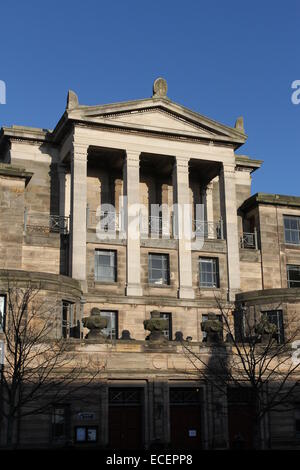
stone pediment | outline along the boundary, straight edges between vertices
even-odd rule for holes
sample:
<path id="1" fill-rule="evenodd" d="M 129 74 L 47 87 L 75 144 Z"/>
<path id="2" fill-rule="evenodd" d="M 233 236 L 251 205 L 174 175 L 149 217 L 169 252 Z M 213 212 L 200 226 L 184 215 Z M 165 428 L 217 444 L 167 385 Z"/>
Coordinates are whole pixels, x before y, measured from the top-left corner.
<path id="1" fill-rule="evenodd" d="M 68 118 L 87 123 L 102 125 L 108 127 L 120 128 L 144 132 L 159 133 L 165 135 L 171 135 L 194 138 L 225 141 L 235 143 L 239 145 L 246 141 L 246 135 L 241 128 L 225 126 L 219 123 L 186 108 L 166 98 L 153 98 L 142 100 L 111 104 L 112 105 L 88 106 L 76 105 L 67 109 Z"/>

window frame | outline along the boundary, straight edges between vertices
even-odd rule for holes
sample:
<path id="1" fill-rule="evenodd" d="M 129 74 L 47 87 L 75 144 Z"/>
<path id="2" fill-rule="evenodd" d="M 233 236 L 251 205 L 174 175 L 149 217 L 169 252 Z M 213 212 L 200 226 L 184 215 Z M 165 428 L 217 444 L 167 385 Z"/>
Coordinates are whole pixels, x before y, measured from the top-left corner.
<path id="1" fill-rule="evenodd" d="M 284 327 L 283 314 L 283 310 L 279 309 L 275 310 L 271 310 L 261 311 L 261 314 L 266 316 L 269 322 L 276 325 L 277 327 L 277 332 L 275 333 L 277 342 L 279 344 L 284 344 L 284 334 L 285 336 Z M 277 318 L 276 324 L 271 318 L 270 320 L 270 316 L 276 314 Z"/>
<path id="2" fill-rule="evenodd" d="M 289 245 L 293 245 L 300 246 L 300 216 L 292 215 L 283 215 L 283 220 L 284 236 L 285 244 Z M 298 227 L 294 229 L 295 228 L 288 227 L 286 226 L 288 221 L 295 221 Z M 292 234 L 296 233 L 296 239 L 299 239 L 296 241 L 291 241 L 293 239 Z M 290 237 L 286 235 L 289 233 Z M 288 240 L 289 237 L 291 240 Z"/>
<path id="3" fill-rule="evenodd" d="M 149 252 L 148 255 L 148 282 L 151 287 L 169 286 L 170 284 L 170 258 L 169 253 L 159 253 Z M 153 268 L 152 261 L 153 257 L 161 257 L 161 260 L 165 259 L 166 260 L 167 268 L 163 267 L 163 261 L 161 269 L 157 268 Z M 153 279 L 152 272 L 153 270 L 157 271 L 161 270 L 162 275 L 161 278 L 164 282 L 155 282 L 154 277 Z"/>
<path id="4" fill-rule="evenodd" d="M 76 306 L 74 302 L 68 300 L 62 299 L 61 322 L 61 335 L 63 339 L 80 338 L 80 321 L 78 326 L 77 317 Z M 65 319 L 64 316 L 65 310 L 67 314 Z"/>
<path id="5" fill-rule="evenodd" d="M 101 308 L 100 313 L 100 315 L 103 317 L 107 318 L 108 317 L 102 314 L 109 313 L 113 313 L 115 316 L 115 337 L 111 337 L 113 336 L 109 334 L 106 339 L 110 339 L 115 340 L 119 339 L 119 312 L 115 310 L 102 310 Z M 103 333 L 109 328 L 105 328 L 100 331 Z"/>
<path id="6" fill-rule="evenodd" d="M 288 288 L 300 288 L 300 265 L 297 265 L 287 264 L 286 268 L 287 272 L 287 282 Z M 294 269 L 294 271 L 298 271 L 299 273 L 299 281 L 297 280 L 291 280 L 290 277 L 290 272 L 292 269 L 293 267 Z M 291 283 L 296 283 L 296 285 L 293 285 L 292 287 Z M 296 268 L 298 269 L 295 269 Z"/>
<path id="7" fill-rule="evenodd" d="M 198 274 L 199 278 L 198 283 L 198 287 L 204 289 L 215 289 L 220 287 L 219 265 L 219 258 L 215 257 L 207 257 L 199 256 L 198 261 Z M 213 277 L 213 281 L 212 285 L 208 285 L 208 283 L 203 283 L 203 281 L 201 281 L 201 273 L 204 274 L 211 274 Z M 213 268 L 211 272 L 206 271 L 202 272 L 201 267 L 202 262 L 208 264 L 209 260 L 210 261 Z"/>
<path id="8" fill-rule="evenodd" d="M 96 248 L 94 252 L 94 278 L 95 282 L 99 283 L 108 284 L 113 284 L 117 282 L 117 250 L 108 249 Z M 112 274 L 111 278 L 106 277 L 106 278 L 98 276 L 99 274 L 100 269 L 101 265 L 98 261 L 98 265 L 96 260 L 100 260 L 101 256 L 100 253 L 106 254 L 106 255 L 110 254 L 110 259 L 113 260 L 113 265 L 103 265 L 101 266 L 112 268 L 113 276 Z"/>
<path id="9" fill-rule="evenodd" d="M 168 330 L 162 330 L 163 335 L 170 341 L 172 341 L 173 336 L 172 327 L 172 313 L 170 312 L 160 312 L 160 318 L 167 319 L 168 319 L 169 325 L 169 326 Z"/>

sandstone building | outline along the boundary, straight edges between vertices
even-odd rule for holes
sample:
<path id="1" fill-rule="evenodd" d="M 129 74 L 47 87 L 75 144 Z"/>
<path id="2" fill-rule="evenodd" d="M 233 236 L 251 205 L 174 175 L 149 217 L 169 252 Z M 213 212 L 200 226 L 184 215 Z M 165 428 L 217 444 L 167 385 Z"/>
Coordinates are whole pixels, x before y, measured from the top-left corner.
<path id="1" fill-rule="evenodd" d="M 241 117 L 232 128 L 207 118 L 176 103 L 167 97 L 165 80 L 157 79 L 151 98 L 105 105 L 87 106 L 79 104 L 76 93 L 69 91 L 66 109 L 53 131 L 19 126 L 3 127 L 0 134 L 0 307 L 3 319 L 6 311 L 5 283 L 8 272 L 18 280 L 41 281 L 45 295 L 58 297 L 61 303 L 61 317 L 54 335 L 61 335 L 82 353 L 106 357 L 106 367 L 102 375 L 99 395 L 93 405 L 65 403 L 54 407 L 52 415 L 21 423 L 20 446 L 59 446 L 71 440 L 78 446 L 82 443 L 119 448 L 148 447 L 154 441 L 193 448 L 211 448 L 216 441 L 226 447 L 231 444 L 235 431 L 228 404 L 223 402 L 224 411 L 218 418 L 209 404 L 212 400 L 210 388 L 188 372 L 178 333 L 200 348 L 206 336 L 200 326 L 210 313 L 219 314 L 215 298 L 216 294 L 228 304 L 242 303 L 260 306 L 283 336 L 285 322 L 291 312 L 300 315 L 300 198 L 260 193 L 251 196 L 251 176 L 263 163 L 237 152 L 247 139 Z M 296 403 L 278 423 L 278 416 L 269 416 L 266 437 L 275 447 L 300 445 L 300 405 Z M 108 320 L 105 343 L 88 342 L 82 320 L 96 306 Z M 163 334 L 170 340 L 155 348 L 150 346 L 143 323 L 155 310 L 168 322 Z M 172 213 L 172 204 L 190 205 L 195 238 L 190 244 L 176 237 L 184 221 Z M 134 212 L 125 211 L 125 222 L 138 213 L 137 204 L 144 204 L 143 223 L 135 227 L 136 237 L 131 239 L 128 226 L 121 221 L 122 199 L 124 195 Z M 101 210 L 105 203 L 116 207 L 116 214 Z M 204 206 L 202 220 L 197 219 L 196 203 Z M 151 212 L 152 204 L 164 205 L 155 216 Z M 204 244 L 196 243 L 198 238 L 204 237 Z"/>

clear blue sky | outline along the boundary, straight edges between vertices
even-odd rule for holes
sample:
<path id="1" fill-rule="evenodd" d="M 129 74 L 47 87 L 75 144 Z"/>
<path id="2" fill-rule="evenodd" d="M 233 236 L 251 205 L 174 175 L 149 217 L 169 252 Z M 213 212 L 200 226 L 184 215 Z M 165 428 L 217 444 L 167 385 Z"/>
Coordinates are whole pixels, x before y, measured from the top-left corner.
<path id="1" fill-rule="evenodd" d="M 244 115 L 248 141 L 238 152 L 265 161 L 262 169 L 255 173 L 253 191 L 300 195 L 299 183 L 300 157 L 300 105 L 296 106 L 291 103 L 291 83 L 300 78 L 299 46 L 300 42 L 300 4 L 296 1 L 275 2 L 254 0 L 250 2 L 223 0 L 212 2 L 196 0 L 123 0 L 47 1 L 2 2 L 0 10 L 0 40 L 1 48 L 0 79 L 7 83 L 7 105 L 0 105 L 0 126 L 16 124 L 47 128 L 53 128 L 64 110 L 67 91 L 70 88 L 76 91 L 82 104 L 97 104 L 151 97 L 153 80 L 158 76 L 164 76 L 169 84 L 168 96 L 175 101 L 227 125 L 233 125 L 237 116 Z"/>

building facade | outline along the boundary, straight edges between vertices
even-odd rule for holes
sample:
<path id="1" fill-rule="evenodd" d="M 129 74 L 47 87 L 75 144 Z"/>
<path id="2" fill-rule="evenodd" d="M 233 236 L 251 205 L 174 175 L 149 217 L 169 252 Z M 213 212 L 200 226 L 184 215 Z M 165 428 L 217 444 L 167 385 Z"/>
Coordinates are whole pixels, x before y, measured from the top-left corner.
<path id="1" fill-rule="evenodd" d="M 20 445 L 45 447 L 72 443 L 117 448 L 147 448 L 158 441 L 172 447 L 199 448 L 226 448 L 231 445 L 235 430 L 228 403 L 222 401 L 222 412 L 211 405 L 215 400 L 209 385 L 200 381 L 183 353 L 180 337 L 205 351 L 205 335 L 200 326 L 210 313 L 219 314 L 215 295 L 227 305 L 239 303 L 259 306 L 281 328 L 291 313 L 300 315 L 300 198 L 259 193 L 251 196 L 251 176 L 261 166 L 262 162 L 236 152 L 247 140 L 241 117 L 232 128 L 207 118 L 174 102 L 167 97 L 165 80 L 159 79 L 154 82 L 152 98 L 98 106 L 80 105 L 76 93 L 69 91 L 66 109 L 53 131 L 18 126 L 2 127 L 0 137 L 0 307 L 5 317 L 6 282 L 8 274 L 21 283 L 30 280 L 41 283 L 45 296 L 61 301 L 61 317 L 53 334 L 66 338 L 78 353 L 104 358 L 106 366 L 99 380 L 99 388 L 91 403 L 85 400 L 54 407 L 53 414 L 21 422 Z M 276 415 L 269 416 L 265 434 L 274 447 L 299 446 L 300 407 L 296 405 L 279 419 Z M 82 319 L 89 316 L 94 307 L 107 319 L 106 341 L 89 341 Z M 153 347 L 143 324 L 157 310 L 167 323 L 163 333 L 168 341 Z M 193 229 L 192 240 L 179 236 L 189 223 Z M 177 208 L 187 207 L 187 214 L 175 213 Z"/>

